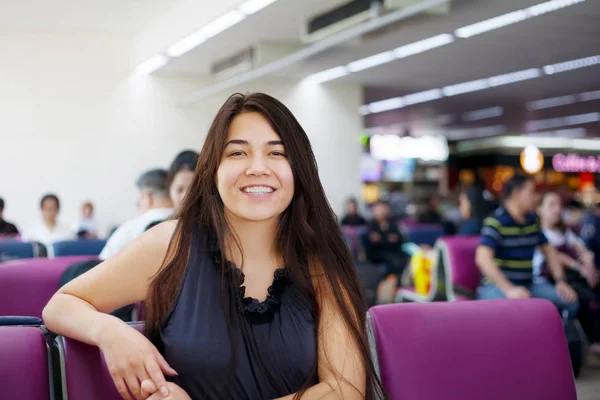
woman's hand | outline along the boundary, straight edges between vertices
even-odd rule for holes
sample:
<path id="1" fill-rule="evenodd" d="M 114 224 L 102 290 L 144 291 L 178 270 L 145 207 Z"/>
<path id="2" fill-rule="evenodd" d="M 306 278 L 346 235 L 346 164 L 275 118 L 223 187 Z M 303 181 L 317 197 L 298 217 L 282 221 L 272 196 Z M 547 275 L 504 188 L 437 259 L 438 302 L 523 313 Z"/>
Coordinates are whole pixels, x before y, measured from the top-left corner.
<path id="1" fill-rule="evenodd" d="M 136 330 L 124 324 L 114 325 L 103 337 L 98 345 L 104 355 L 108 369 L 119 392 L 124 400 L 144 400 L 139 383 L 150 379 L 158 390 L 156 391 L 165 397 L 171 395 L 164 374 L 171 376 L 178 374 L 168 364 L 152 343 L 146 337 Z"/>
<path id="2" fill-rule="evenodd" d="M 146 380 L 142 381 L 141 386 L 141 392 L 144 400 L 191 400 L 191 398 L 182 388 L 175 384 L 171 382 L 167 382 L 168 391 L 170 395 L 164 396 L 159 392 L 151 379 Z"/>

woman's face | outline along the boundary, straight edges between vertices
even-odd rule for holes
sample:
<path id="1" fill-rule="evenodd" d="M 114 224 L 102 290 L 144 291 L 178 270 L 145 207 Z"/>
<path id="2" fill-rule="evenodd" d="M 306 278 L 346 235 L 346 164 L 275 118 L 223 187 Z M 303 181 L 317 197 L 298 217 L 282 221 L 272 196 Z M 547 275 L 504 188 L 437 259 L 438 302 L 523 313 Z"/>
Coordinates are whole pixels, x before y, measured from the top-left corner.
<path id="1" fill-rule="evenodd" d="M 226 144 L 217 173 L 217 187 L 221 198 L 224 204 L 226 213 L 242 220 L 257 222 L 271 220 L 280 216 L 290 204 L 294 194 L 294 177 L 286 152 L 280 137 L 273 129 L 265 118 L 260 113 L 244 113 L 235 117 L 230 126 Z"/>
<path id="2" fill-rule="evenodd" d="M 347 213 L 350 215 L 356 215 L 357 213 L 357 206 L 355 202 L 351 200 L 352 201 L 348 201 L 347 206 Z"/>
<path id="3" fill-rule="evenodd" d="M 554 226 L 558 225 L 560 221 L 562 210 L 562 203 L 561 199 L 559 195 L 555 193 L 551 193 L 545 195 L 541 204 L 538 211 L 541 220 L 545 225 Z"/>
<path id="4" fill-rule="evenodd" d="M 194 175 L 193 171 L 186 170 L 182 170 L 177 172 L 173 179 L 173 180 L 169 189 L 169 194 L 172 201 L 175 209 L 178 209 L 182 202 L 188 190 L 191 185 Z"/>
<path id="5" fill-rule="evenodd" d="M 471 204 L 466 193 L 462 192 L 459 196 L 459 208 L 461 215 L 463 219 L 467 219 L 471 217 Z"/>

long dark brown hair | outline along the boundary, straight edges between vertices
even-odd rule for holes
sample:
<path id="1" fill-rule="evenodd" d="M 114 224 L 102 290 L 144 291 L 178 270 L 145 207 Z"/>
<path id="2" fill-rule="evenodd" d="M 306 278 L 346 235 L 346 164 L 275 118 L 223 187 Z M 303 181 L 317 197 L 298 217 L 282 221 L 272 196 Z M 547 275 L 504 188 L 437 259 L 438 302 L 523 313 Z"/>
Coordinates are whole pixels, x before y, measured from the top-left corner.
<path id="1" fill-rule="evenodd" d="M 353 261 L 319 179 L 317 164 L 308 137 L 294 116 L 285 105 L 273 97 L 260 93 L 232 95 L 220 109 L 210 128 L 198 161 L 193 182 L 176 217 L 178 222 L 161 269 L 151 283 L 147 300 L 147 334 L 152 339 L 157 337 L 166 320 L 180 289 L 187 264 L 194 226 L 204 232 L 213 232 L 223 257 L 225 253 L 227 238 L 236 237 L 225 216 L 224 206 L 216 186 L 216 175 L 226 143 L 229 127 L 235 117 L 246 112 L 256 112 L 264 116 L 283 142 L 294 176 L 294 195 L 290 204 L 280 217 L 277 235 L 276 249 L 283 256 L 288 276 L 313 303 L 317 328 L 320 318 L 323 295 L 334 297 L 338 311 L 350 331 L 360 353 L 366 374 L 366 399 L 373 399 L 381 389 L 370 355 L 366 330 L 366 306 Z M 236 288 L 230 286 L 223 295 L 233 302 L 239 301 Z M 317 366 L 315 363 L 311 376 L 306 385 L 317 380 Z M 230 312 L 225 317 L 230 327 L 235 313 Z M 309 387 L 304 387 L 301 394 Z"/>

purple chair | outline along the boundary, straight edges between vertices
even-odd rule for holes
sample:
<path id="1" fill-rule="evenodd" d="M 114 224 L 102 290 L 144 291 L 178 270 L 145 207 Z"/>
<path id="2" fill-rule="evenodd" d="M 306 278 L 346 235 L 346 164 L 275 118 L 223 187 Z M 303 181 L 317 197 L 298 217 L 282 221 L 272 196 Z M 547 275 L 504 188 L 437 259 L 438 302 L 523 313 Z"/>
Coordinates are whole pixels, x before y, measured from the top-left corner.
<path id="1" fill-rule="evenodd" d="M 481 274 L 475 262 L 475 253 L 480 241 L 480 236 L 454 236 L 441 238 L 436 245 L 440 250 L 440 257 L 441 267 L 445 276 L 445 281 L 446 297 L 447 301 L 461 301 L 474 299 L 476 295 L 476 291 L 481 281 Z"/>
<path id="2" fill-rule="evenodd" d="M 10 261 L 0 264 L 0 316 L 28 316 L 41 318 L 43 309 L 52 296 L 57 291 L 60 278 L 67 267 L 76 262 L 83 261 L 93 258 L 88 256 L 77 256 L 51 259 L 37 258 Z"/>
<path id="3" fill-rule="evenodd" d="M 496 400 L 519 399 L 576 400 L 575 384 L 562 322 L 554 306 L 547 300 L 529 299 L 525 300 L 496 300 L 453 303 L 445 302 L 384 305 L 371 308 L 369 314 L 371 345 L 383 385 L 390 400 L 416 399 L 421 400 L 454 400 L 477 399 Z"/>
<path id="4" fill-rule="evenodd" d="M 92 346 L 64 337 L 57 337 L 56 341 L 59 353 L 61 375 L 62 377 L 62 388 L 63 400 L 123 400 L 115 386 L 105 363 L 104 358 L 99 348 Z M 132 328 L 143 332 L 143 324 L 132 324 Z"/>
<path id="5" fill-rule="evenodd" d="M 0 398 L 5 399 L 32 400 L 48 400 L 52 398 L 51 393 L 53 393 L 49 371 L 48 348 L 42 332 L 38 327 L 10 326 L 0 326 L 0 381 L 1 393 Z"/>

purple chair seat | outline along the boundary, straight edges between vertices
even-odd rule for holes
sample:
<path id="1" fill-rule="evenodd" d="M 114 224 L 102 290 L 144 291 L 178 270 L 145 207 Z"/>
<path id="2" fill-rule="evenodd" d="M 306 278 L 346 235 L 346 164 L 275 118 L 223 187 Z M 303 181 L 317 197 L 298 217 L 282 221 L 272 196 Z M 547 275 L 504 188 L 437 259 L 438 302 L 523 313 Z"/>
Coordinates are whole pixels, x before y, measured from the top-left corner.
<path id="1" fill-rule="evenodd" d="M 455 301 L 458 295 L 464 298 L 474 298 L 478 287 L 481 281 L 481 274 L 475 262 L 475 255 L 477 247 L 480 242 L 480 236 L 455 236 L 451 237 L 442 237 L 435 246 L 440 249 L 441 255 L 441 261 L 443 266 L 446 282 L 446 298 L 450 301 Z"/>
<path id="2" fill-rule="evenodd" d="M 391 400 L 417 399 L 422 400 L 468 400 L 472 399 L 501 400 L 515 399 L 576 400 L 575 384 L 562 322 L 554 306 L 546 300 L 531 299 L 527 300 L 506 300 L 396 304 L 373 307 L 368 313 L 382 382 Z"/>
<path id="3" fill-rule="evenodd" d="M 43 309 L 52 296 L 57 291 L 60 278 L 65 269 L 73 263 L 94 258 L 89 256 L 77 256 L 75 257 L 63 257 L 52 259 L 39 258 L 16 260 L 0 263 L 0 316 L 28 316 L 41 318 Z"/>
<path id="4" fill-rule="evenodd" d="M 64 400 L 123 400 L 114 384 L 111 376 L 105 363 L 104 357 L 98 347 L 92 346 L 64 337 L 57 337 L 56 342 L 58 347 L 61 367 L 61 374 L 63 378 L 63 384 L 62 391 Z M 132 329 L 136 329 L 141 332 L 143 331 L 143 324 L 131 324 Z"/>
<path id="5" fill-rule="evenodd" d="M 0 383 L 1 391 L 0 398 L 4 399 L 27 400 L 50 400 L 50 384 L 48 362 L 48 352 L 46 343 L 41 330 L 37 327 L 0 326 Z"/>

